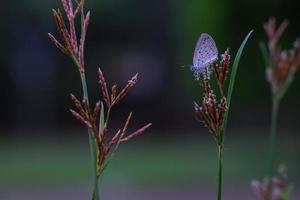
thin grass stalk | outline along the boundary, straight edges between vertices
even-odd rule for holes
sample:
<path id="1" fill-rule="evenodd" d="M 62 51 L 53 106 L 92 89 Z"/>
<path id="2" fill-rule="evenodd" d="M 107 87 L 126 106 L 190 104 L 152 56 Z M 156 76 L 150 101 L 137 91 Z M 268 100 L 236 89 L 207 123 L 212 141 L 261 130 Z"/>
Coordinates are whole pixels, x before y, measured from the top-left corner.
<path id="1" fill-rule="evenodd" d="M 222 176 L 223 172 L 223 147 L 219 145 L 218 148 L 218 200 L 222 200 L 222 184 L 223 174 Z"/>
<path id="2" fill-rule="evenodd" d="M 272 105 L 271 122 L 269 140 L 269 145 L 268 170 L 268 177 L 270 181 L 269 180 L 268 189 L 269 193 L 268 194 L 268 200 L 271 200 L 271 192 L 270 192 L 272 189 L 272 178 L 274 174 L 274 169 L 275 159 L 276 151 L 275 153 L 276 148 L 277 134 L 277 122 L 278 118 L 279 102 L 275 95 L 274 96 L 272 99 Z"/>
<path id="3" fill-rule="evenodd" d="M 225 113 L 224 122 L 224 126 L 223 130 L 220 131 L 220 142 L 218 148 L 218 156 L 218 200 L 222 200 L 222 194 L 223 166 L 223 151 L 225 134 L 227 126 L 228 116 L 228 115 L 230 108 L 231 99 L 235 82 L 240 59 L 245 46 L 247 42 L 253 31 L 252 29 L 246 36 L 243 41 L 240 47 L 239 48 L 234 60 L 232 70 L 230 75 L 230 79 L 227 96 L 227 110 Z"/>
<path id="4" fill-rule="evenodd" d="M 93 186 L 93 191 L 92 200 L 99 200 L 98 180 L 97 167 L 97 157 L 98 149 L 94 135 L 92 129 L 88 128 L 89 142 L 90 153 L 92 165 Z M 84 43 L 85 43 L 84 39 L 85 39 L 84 20 L 84 1 L 86 0 L 82 0 L 81 13 L 81 38 L 80 42 L 83 49 L 84 47 Z M 84 97 L 88 102 L 89 104 L 87 84 L 85 76 L 85 73 L 80 73 L 82 86 L 83 91 L 83 95 Z M 84 64 L 82 60 L 79 64 Z M 83 53 L 82 51 L 82 57 L 84 54 Z M 85 49 L 81 50 L 84 51 L 84 50 Z M 79 72 L 81 72 L 80 69 Z"/>
<path id="5" fill-rule="evenodd" d="M 88 128 L 89 142 L 90 153 L 91 157 L 92 167 L 93 174 L 92 172 L 93 180 L 93 194 L 92 199 L 95 200 L 99 200 L 98 182 L 97 167 L 97 153 L 98 149 L 97 148 L 96 141 L 93 135 L 92 129 Z M 81 75 L 81 80 L 83 92 L 83 96 L 89 103 L 88 95 L 87 84 L 86 80 L 85 75 L 83 72 Z"/>
<path id="6" fill-rule="evenodd" d="M 224 141 L 224 138 L 227 126 L 228 115 L 228 111 L 230 110 L 231 99 L 235 82 L 237 72 L 240 59 L 241 56 L 244 48 L 249 38 L 253 32 L 253 30 L 251 30 L 247 35 L 239 48 L 234 60 L 231 74 L 230 75 L 230 79 L 228 91 L 227 96 L 227 112 L 225 113 L 224 122 L 224 129 L 222 134 L 221 135 L 221 142 L 223 145 Z"/>
<path id="7" fill-rule="evenodd" d="M 89 142 L 90 153 L 92 165 L 93 187 L 93 191 L 92 200 L 99 200 L 98 184 L 97 165 L 97 153 L 98 151 L 96 141 L 91 128 L 88 128 Z M 75 56 L 71 56 L 72 59 L 78 68 L 80 75 L 82 87 L 83 97 L 83 99 L 86 99 L 89 104 L 89 97 L 88 92 L 86 79 L 85 74 L 85 72 L 80 70 L 82 68 L 81 64 Z"/>

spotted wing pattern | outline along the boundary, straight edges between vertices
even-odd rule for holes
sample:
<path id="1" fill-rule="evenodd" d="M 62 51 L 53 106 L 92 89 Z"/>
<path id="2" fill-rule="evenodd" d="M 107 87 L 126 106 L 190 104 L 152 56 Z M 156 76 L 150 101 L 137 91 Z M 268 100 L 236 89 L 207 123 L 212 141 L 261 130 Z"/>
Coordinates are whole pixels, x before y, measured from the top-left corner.
<path id="1" fill-rule="evenodd" d="M 193 65 L 192 70 L 196 72 L 202 72 L 205 68 L 206 66 L 211 64 L 215 62 L 218 58 L 218 50 L 216 46 L 216 44 L 212 37 L 208 34 L 206 33 L 202 33 L 199 38 L 194 52 L 193 63 Z"/>

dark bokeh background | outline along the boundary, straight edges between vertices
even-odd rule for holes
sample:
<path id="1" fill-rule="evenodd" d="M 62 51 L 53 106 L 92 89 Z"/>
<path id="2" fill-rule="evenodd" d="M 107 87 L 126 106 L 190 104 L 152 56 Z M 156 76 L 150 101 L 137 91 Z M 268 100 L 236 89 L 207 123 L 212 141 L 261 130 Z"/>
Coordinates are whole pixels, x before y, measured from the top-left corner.
<path id="1" fill-rule="evenodd" d="M 226 0 L 222 1 L 212 0 L 163 1 L 155 0 L 88 0 L 86 7 L 92 12 L 86 45 L 87 75 L 89 91 L 93 102 L 101 97 L 96 73 L 98 66 L 102 68 L 110 85 L 116 82 L 122 85 L 138 71 L 140 75 L 140 80 L 134 89 L 122 104 L 113 111 L 112 125 L 115 129 L 124 121 L 127 113 L 134 110 L 135 127 L 146 121 L 153 122 L 153 127 L 144 136 L 123 146 L 104 176 L 101 186 L 102 195 L 109 199 L 181 199 L 212 199 L 214 195 L 216 164 L 215 149 L 212 139 L 204 128 L 194 120 L 193 109 L 193 100 L 200 100 L 201 96 L 200 91 L 189 69 L 180 67 L 191 64 L 195 44 L 201 32 L 207 32 L 214 37 L 220 52 L 229 47 L 233 56 L 248 31 L 254 28 L 254 33 L 247 46 L 242 57 L 234 93 L 226 142 L 225 173 L 225 199 L 255 199 L 248 184 L 252 178 L 262 178 L 265 173 L 267 136 L 269 123 L 270 101 L 269 86 L 265 80 L 263 60 L 258 47 L 258 42 L 266 39 L 261 26 L 270 16 L 275 16 L 280 20 L 286 18 L 290 20 L 290 25 L 281 42 L 282 48 L 290 48 L 291 44 L 300 33 L 300 2 L 296 0 Z M 0 120 L 0 199 L 86 199 L 89 194 L 90 166 L 86 130 L 74 120 L 68 111 L 72 104 L 69 98 L 69 92 L 81 96 L 81 88 L 77 70 L 69 60 L 51 44 L 47 36 L 48 32 L 57 33 L 50 8 L 61 7 L 58 0 L 36 0 L 18 1 L 14 0 L 2 2 L 1 26 L 0 71 L 1 111 Z M 295 80 L 282 103 L 279 118 L 279 153 L 277 161 L 286 163 L 296 190 L 294 195 L 297 200 L 297 184 L 300 180 L 299 167 L 299 159 L 300 105 L 299 101 L 300 77 L 296 75 Z"/>

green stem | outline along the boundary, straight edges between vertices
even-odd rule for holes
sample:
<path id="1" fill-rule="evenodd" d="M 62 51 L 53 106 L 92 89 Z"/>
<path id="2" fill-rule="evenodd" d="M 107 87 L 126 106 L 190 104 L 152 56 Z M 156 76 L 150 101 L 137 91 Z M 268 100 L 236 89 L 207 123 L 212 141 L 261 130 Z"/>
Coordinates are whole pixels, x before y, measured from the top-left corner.
<path id="1" fill-rule="evenodd" d="M 113 107 L 109 106 L 106 117 L 105 121 L 105 125 L 103 126 L 107 127 L 108 126 L 109 116 L 110 118 L 111 108 Z"/>
<path id="2" fill-rule="evenodd" d="M 272 99 L 272 106 L 271 123 L 269 139 L 269 156 L 268 161 L 269 159 L 268 170 L 269 183 L 268 190 L 269 188 L 268 200 L 271 198 L 272 179 L 274 170 L 275 156 L 276 143 L 277 135 L 277 122 L 278 114 L 279 102 L 278 98 L 274 95 Z"/>
<path id="3" fill-rule="evenodd" d="M 92 163 L 93 179 L 94 186 L 93 191 L 93 195 L 92 199 L 95 200 L 99 200 L 98 184 L 97 167 L 97 146 L 96 141 L 93 134 L 92 130 L 89 127 L 88 131 L 89 139 L 89 143 L 91 159 Z M 83 72 L 81 75 L 81 80 L 83 92 L 83 95 L 86 100 L 89 101 L 88 97 L 88 93 L 86 80 L 85 75 Z"/>
<path id="4" fill-rule="evenodd" d="M 93 174 L 92 173 L 93 179 L 93 189 L 92 200 L 99 200 L 99 196 L 98 185 L 99 177 L 97 171 L 98 171 L 97 167 L 98 163 L 97 164 L 98 152 L 98 146 L 95 137 L 91 128 L 88 128 L 89 141 L 89 145 L 92 164 L 92 168 Z M 84 61 L 80 62 L 78 57 L 76 55 L 72 54 L 70 56 L 77 67 L 80 74 L 82 87 L 83 94 L 83 98 L 87 100 L 88 104 L 89 103 L 89 99 L 87 85 L 84 69 Z M 81 35 L 80 44 L 84 49 L 85 37 L 85 32 L 83 24 L 84 24 L 84 0 L 82 0 L 81 13 Z M 83 50 L 82 50 L 81 54 L 84 54 Z"/>
<path id="5" fill-rule="evenodd" d="M 233 63 L 232 70 L 230 76 L 230 80 L 227 93 L 227 110 L 226 110 L 223 123 L 222 128 L 219 133 L 218 137 L 218 200 L 222 200 L 222 184 L 223 164 L 223 155 L 224 139 L 227 125 L 228 115 L 230 107 L 231 99 L 235 82 L 237 72 L 239 64 L 240 59 L 244 48 L 249 38 L 253 31 L 254 30 L 251 30 L 244 39 L 236 55 Z M 223 94 L 223 89 L 220 89 L 220 93 Z"/>
<path id="6" fill-rule="evenodd" d="M 96 142 L 95 140 L 92 132 L 91 129 L 88 129 L 89 141 L 90 151 L 92 163 L 93 171 L 93 193 L 92 200 L 99 200 L 98 182 L 97 169 L 97 149 Z"/>
<path id="7" fill-rule="evenodd" d="M 223 148 L 220 144 L 218 147 L 218 198 L 216 199 L 221 200 L 222 200 L 222 181 L 223 165 Z"/>
<path id="8" fill-rule="evenodd" d="M 223 164 L 223 155 L 224 139 L 227 125 L 228 115 L 230 107 L 231 99 L 234 86 L 239 63 L 243 50 L 249 38 L 253 31 L 254 30 L 251 30 L 244 39 L 236 55 L 233 63 L 232 70 L 230 76 L 230 80 L 227 93 L 227 109 L 225 113 L 223 124 L 218 136 L 220 138 L 217 138 L 218 142 L 218 200 L 222 200 L 222 184 Z M 223 90 L 221 88 L 219 93 L 223 94 Z"/>

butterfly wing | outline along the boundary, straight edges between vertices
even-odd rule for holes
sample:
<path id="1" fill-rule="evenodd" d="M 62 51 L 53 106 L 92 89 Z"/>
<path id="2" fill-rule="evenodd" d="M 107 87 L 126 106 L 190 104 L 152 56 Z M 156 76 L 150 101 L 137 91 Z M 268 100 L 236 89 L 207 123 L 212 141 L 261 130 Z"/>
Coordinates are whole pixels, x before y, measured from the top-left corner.
<path id="1" fill-rule="evenodd" d="M 199 38 L 194 52 L 193 63 L 193 69 L 198 71 L 202 71 L 204 68 L 206 66 L 213 63 L 214 62 L 218 59 L 218 50 L 216 46 L 216 44 L 212 37 L 208 34 L 206 33 L 202 33 Z"/>

